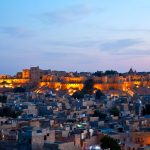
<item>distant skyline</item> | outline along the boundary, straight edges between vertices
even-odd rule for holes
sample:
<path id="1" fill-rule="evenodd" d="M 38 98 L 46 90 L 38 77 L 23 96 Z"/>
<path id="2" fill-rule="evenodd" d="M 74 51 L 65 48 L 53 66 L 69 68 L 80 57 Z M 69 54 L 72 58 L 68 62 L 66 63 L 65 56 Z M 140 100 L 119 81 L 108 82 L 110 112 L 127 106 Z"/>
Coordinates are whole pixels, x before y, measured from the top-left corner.
<path id="1" fill-rule="evenodd" d="M 59 0 L 55 1 L 49 0 L 29 0 L 31 1 L 23 0 L 4 0 L 0 2 L 0 74 L 14 74 L 18 71 L 20 71 L 24 68 L 29 68 L 32 66 L 39 66 L 43 69 L 74 71 L 87 71 L 94 72 L 101 69 L 102 71 L 110 69 L 116 70 L 120 72 L 127 72 L 131 67 L 139 71 L 150 71 L 150 22 L 149 18 L 150 10 L 150 0 L 124 0 L 126 1 L 115 0 L 111 1 L 107 0 Z"/>

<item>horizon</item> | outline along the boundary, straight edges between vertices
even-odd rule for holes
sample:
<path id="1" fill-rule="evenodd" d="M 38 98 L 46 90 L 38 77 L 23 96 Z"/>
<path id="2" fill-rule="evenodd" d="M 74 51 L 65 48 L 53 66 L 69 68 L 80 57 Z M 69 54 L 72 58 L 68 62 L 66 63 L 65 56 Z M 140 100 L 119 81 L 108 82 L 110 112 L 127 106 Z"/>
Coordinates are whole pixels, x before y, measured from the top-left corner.
<path id="1" fill-rule="evenodd" d="M 40 67 L 40 66 L 31 66 L 28 68 L 22 68 L 22 70 L 20 70 L 17 71 L 12 73 L 13 74 L 4 73 L 0 73 L 0 75 L 7 75 L 14 76 L 17 74 L 15 73 L 21 72 L 23 72 L 21 71 L 25 69 L 30 69 L 32 67 L 38 67 L 40 68 L 39 69 L 43 70 L 58 71 L 58 72 L 61 71 L 59 72 L 63 71 L 67 73 L 73 72 L 73 73 L 77 72 L 78 73 L 87 72 L 91 73 L 95 73 L 101 71 L 99 72 L 105 73 L 107 71 L 116 71 L 118 72 L 117 73 L 121 74 L 125 74 L 129 72 L 130 68 L 131 69 L 137 73 L 149 73 L 150 71 L 138 71 L 134 68 L 130 67 L 127 71 L 123 72 L 118 71 L 118 70 L 110 69 L 100 70 L 96 70 L 92 72 L 93 71 L 79 71 L 75 70 L 69 71 L 63 70 L 59 70 L 53 69 L 55 70 L 48 68 L 43 68 L 45 69 L 41 68 Z"/>
<path id="2" fill-rule="evenodd" d="M 80 0 L 72 1 L 68 0 L 54 1 L 44 0 L 46 1 L 34 0 L 28 2 L 25 0 L 20 1 L 16 0 L 11 1 L 8 0 L 0 2 L 0 11 L 1 9 L 0 18 L 1 22 L 0 29 L 0 49 L 1 53 L 0 74 L 8 74 L 12 75 L 23 68 L 30 68 L 30 66 L 41 66 L 41 68 L 51 68 L 51 70 L 64 70 L 68 72 L 72 71 L 85 72 L 95 72 L 98 70 L 116 70 L 119 72 L 127 72 L 131 67 L 139 72 L 146 72 L 146 70 L 150 70 L 149 63 L 150 65 L 150 49 L 149 51 L 150 43 L 150 37 L 149 33 L 150 29 L 150 23 L 148 14 L 150 14 L 150 1 L 133 0 L 119 1 L 121 0 L 108 1 L 96 0 L 92 1 L 88 0 Z"/>

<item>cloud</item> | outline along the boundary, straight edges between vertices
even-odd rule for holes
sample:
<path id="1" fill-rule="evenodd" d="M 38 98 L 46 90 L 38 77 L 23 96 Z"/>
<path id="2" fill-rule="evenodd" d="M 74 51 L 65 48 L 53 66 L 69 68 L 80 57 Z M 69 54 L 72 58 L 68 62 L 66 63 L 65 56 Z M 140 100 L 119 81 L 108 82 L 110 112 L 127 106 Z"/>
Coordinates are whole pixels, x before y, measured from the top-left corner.
<path id="1" fill-rule="evenodd" d="M 139 44 L 143 43 L 143 41 L 136 39 L 118 39 L 120 40 L 115 40 L 111 42 L 107 42 L 102 44 L 101 45 L 100 47 L 101 51 L 110 52 L 114 52 L 123 51 L 125 49 L 130 48 Z"/>
<path id="2" fill-rule="evenodd" d="M 70 63 L 87 64 L 92 64 L 96 62 L 97 62 L 97 56 L 85 53 L 77 52 L 62 52 L 46 51 L 48 52 L 43 52 L 39 55 L 42 57 L 47 60 L 48 58 L 52 61 L 57 62 L 55 63 L 62 62 Z M 92 61 L 89 61 L 90 60 Z"/>
<path id="3" fill-rule="evenodd" d="M 80 48 L 91 48 L 98 47 L 98 46 L 100 43 L 100 41 L 96 40 L 98 41 L 94 40 L 96 41 L 92 40 L 89 40 L 85 41 L 87 40 L 83 41 L 71 41 L 67 40 L 69 41 L 49 41 L 46 43 L 52 46 L 63 47 Z"/>
<path id="4" fill-rule="evenodd" d="M 72 48 L 73 54 L 71 55 L 75 56 L 74 52 L 78 50 L 82 51 L 84 53 L 92 54 L 92 51 L 94 55 L 94 50 L 99 56 L 103 54 L 106 55 L 132 55 L 139 56 L 150 55 L 150 53 L 149 49 L 146 48 L 146 44 L 144 41 L 137 39 L 120 39 L 118 40 L 108 41 L 103 43 L 101 40 L 94 40 L 76 41 L 49 41 L 47 42 L 50 46 L 60 48 L 67 49 L 71 50 Z M 59 54 L 62 56 L 63 56 L 64 52 L 63 54 Z M 69 54 L 64 54 L 67 55 Z"/>
<path id="5" fill-rule="evenodd" d="M 108 55 L 116 55 L 121 56 L 121 55 L 125 57 L 126 56 L 139 56 L 137 57 L 142 56 L 150 56 L 150 51 L 147 47 L 146 49 L 147 46 L 145 42 L 141 40 L 137 39 L 122 39 L 120 40 L 115 40 L 110 42 L 106 42 L 102 44 L 101 43 L 100 50 L 100 51 Z"/>
<path id="6" fill-rule="evenodd" d="M 60 10 L 53 11 L 49 12 L 43 13 L 40 17 L 41 20 L 50 24 L 62 24 L 69 23 L 75 21 L 81 20 L 93 13 L 98 12 L 102 11 L 100 10 L 102 9 L 93 9 L 91 6 L 87 5 L 76 5 L 74 6 L 73 6 Z"/>
<path id="7" fill-rule="evenodd" d="M 131 28 L 117 29 L 113 28 L 108 30 L 111 30 L 109 31 L 120 32 L 150 32 L 150 29 L 136 28 Z"/>
<path id="8" fill-rule="evenodd" d="M 34 33 L 26 28 L 22 27 L 11 27 L 7 26 L 9 27 L 0 27 L 0 32 L 7 35 L 14 37 L 24 38 L 25 37 L 30 37 L 34 35 Z"/>
<path id="9" fill-rule="evenodd" d="M 150 50 L 148 49 L 128 49 L 128 50 L 115 53 L 118 55 L 125 55 L 128 56 L 126 55 L 131 56 L 141 56 L 139 57 L 144 56 L 150 56 Z"/>
<path id="10" fill-rule="evenodd" d="M 73 53 L 67 52 L 52 52 L 54 51 L 48 52 L 49 51 L 45 52 L 42 52 L 41 56 L 42 55 L 45 57 L 47 57 L 51 59 L 69 59 L 73 57 L 75 59 L 80 57 L 84 57 L 86 55 L 82 53 L 77 53 L 71 52 Z"/>

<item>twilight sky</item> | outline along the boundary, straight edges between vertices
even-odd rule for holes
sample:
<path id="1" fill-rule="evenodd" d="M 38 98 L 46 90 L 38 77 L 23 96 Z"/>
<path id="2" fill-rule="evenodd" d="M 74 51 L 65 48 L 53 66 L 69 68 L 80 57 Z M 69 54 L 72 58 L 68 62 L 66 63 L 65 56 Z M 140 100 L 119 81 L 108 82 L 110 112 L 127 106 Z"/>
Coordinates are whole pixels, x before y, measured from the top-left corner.
<path id="1" fill-rule="evenodd" d="M 129 70 L 130 66 L 138 70 L 136 71 L 150 71 L 150 0 L 27 0 L 1 0 L 0 5 L 0 74 L 14 74 L 18 71 L 20 71 L 24 68 L 29 68 L 32 66 L 39 66 L 43 69 L 74 71 L 92 71 L 111 69 L 117 70 L 121 72 L 125 72 Z"/>

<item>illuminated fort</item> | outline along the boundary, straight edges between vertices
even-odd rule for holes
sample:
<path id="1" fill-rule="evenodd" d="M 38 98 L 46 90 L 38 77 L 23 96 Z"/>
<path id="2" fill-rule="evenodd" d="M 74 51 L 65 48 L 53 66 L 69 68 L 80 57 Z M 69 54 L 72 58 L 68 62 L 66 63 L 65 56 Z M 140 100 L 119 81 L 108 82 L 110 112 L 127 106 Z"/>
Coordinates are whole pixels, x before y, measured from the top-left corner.
<path id="1" fill-rule="evenodd" d="M 67 73 L 63 71 L 58 71 L 42 70 L 38 67 L 32 67 L 29 69 L 25 69 L 21 72 L 17 72 L 16 76 L 0 75 L 0 88 L 12 88 L 29 84 L 37 83 L 39 88 L 45 87 L 53 89 L 57 91 L 62 90 L 67 90 L 67 91 L 72 93 L 83 88 L 85 80 L 89 78 L 87 75 L 82 74 L 78 75 L 74 75 L 73 73 Z M 115 90 L 119 90 L 127 93 L 131 95 L 135 94 L 134 93 L 134 88 L 138 88 L 143 87 L 150 88 L 150 74 L 147 73 L 139 74 L 130 69 L 128 73 L 120 75 L 119 74 L 111 75 L 104 75 L 100 77 L 92 76 L 89 77 L 94 79 L 94 87 L 95 89 L 99 89 L 103 91 L 111 90 L 111 89 Z"/>

